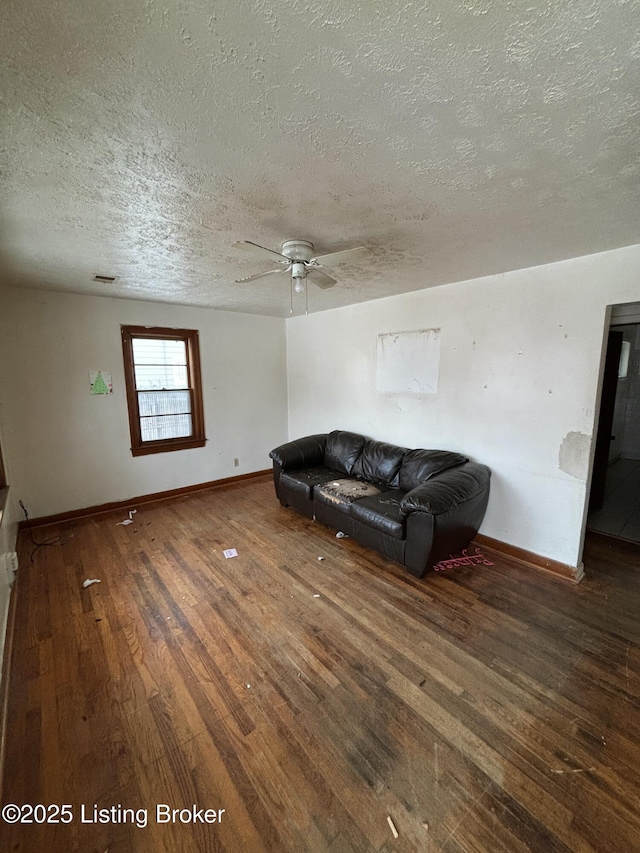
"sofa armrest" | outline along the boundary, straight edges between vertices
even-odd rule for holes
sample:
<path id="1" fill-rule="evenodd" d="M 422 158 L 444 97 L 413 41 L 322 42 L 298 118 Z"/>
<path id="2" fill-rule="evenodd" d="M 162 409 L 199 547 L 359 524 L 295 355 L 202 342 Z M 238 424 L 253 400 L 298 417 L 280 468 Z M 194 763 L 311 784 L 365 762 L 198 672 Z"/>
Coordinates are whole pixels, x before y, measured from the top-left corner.
<path id="1" fill-rule="evenodd" d="M 455 468 L 449 469 L 432 478 L 427 482 L 412 489 L 403 497 L 400 503 L 400 510 L 406 515 L 415 512 L 421 512 L 433 515 L 442 515 L 489 489 L 490 472 L 489 468 L 481 464 L 469 462 Z"/>
<path id="2" fill-rule="evenodd" d="M 485 465 L 469 462 L 454 468 L 446 470 L 408 492 L 401 501 L 400 508 L 406 516 L 405 568 L 417 577 L 422 577 L 427 569 L 439 561 L 467 546 L 477 533 L 484 517 L 489 497 L 490 481 L 490 471 Z"/>
<path id="3" fill-rule="evenodd" d="M 281 445 L 270 452 L 269 457 L 284 471 L 293 470 L 322 464 L 324 460 L 324 453 L 327 434 L 318 434 L 301 438 Z"/>

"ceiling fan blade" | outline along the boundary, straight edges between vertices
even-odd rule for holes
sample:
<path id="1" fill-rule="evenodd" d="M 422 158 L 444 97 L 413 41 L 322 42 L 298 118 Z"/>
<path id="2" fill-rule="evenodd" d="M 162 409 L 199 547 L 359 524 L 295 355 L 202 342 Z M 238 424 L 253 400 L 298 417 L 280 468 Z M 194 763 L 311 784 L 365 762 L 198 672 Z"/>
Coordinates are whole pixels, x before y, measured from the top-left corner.
<path id="1" fill-rule="evenodd" d="M 313 267 L 307 266 L 307 278 L 320 288 L 325 289 L 332 287 L 338 282 L 321 270 Z"/>
<path id="2" fill-rule="evenodd" d="M 274 257 L 278 259 L 281 262 L 289 263 L 289 259 L 285 256 L 278 252 L 259 245 L 249 241 L 239 241 L 232 244 L 233 248 L 251 252 L 264 258 L 268 258 L 273 261 Z"/>
<path id="3" fill-rule="evenodd" d="M 274 270 L 270 270 L 244 278 L 239 279 L 234 283 L 245 283 L 254 281 L 273 274 L 278 274 L 287 273 L 289 269 L 276 269 Z"/>
<path id="4" fill-rule="evenodd" d="M 316 263 L 328 266 L 345 262 L 349 262 L 361 259 L 367 257 L 372 254 L 372 250 L 363 246 L 345 250 L 319 256 L 311 259 L 311 263 Z"/>

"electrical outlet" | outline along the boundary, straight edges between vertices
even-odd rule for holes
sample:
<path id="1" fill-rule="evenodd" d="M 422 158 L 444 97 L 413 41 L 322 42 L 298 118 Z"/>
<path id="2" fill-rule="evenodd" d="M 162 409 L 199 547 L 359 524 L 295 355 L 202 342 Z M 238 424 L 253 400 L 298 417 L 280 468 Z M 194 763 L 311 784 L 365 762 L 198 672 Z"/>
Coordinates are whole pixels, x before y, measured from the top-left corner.
<path id="1" fill-rule="evenodd" d="M 238 458 L 234 458 L 234 467 L 238 467 L 239 465 L 239 460 Z"/>

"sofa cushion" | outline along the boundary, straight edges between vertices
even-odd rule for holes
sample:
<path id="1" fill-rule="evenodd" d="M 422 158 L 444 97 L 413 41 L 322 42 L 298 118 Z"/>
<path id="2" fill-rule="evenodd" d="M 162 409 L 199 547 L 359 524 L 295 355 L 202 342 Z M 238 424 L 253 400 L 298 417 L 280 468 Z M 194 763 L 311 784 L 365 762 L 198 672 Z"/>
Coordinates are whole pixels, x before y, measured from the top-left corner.
<path id="1" fill-rule="evenodd" d="M 398 475 L 403 458 L 407 449 L 378 441 L 368 440 L 353 467 L 351 474 L 367 481 L 389 486 L 398 484 Z"/>
<path id="2" fill-rule="evenodd" d="M 347 510 L 353 502 L 365 497 L 376 495 L 381 491 L 380 487 L 356 479 L 346 478 L 345 479 L 331 480 L 315 487 L 314 492 L 314 500 L 329 505 L 343 508 Z"/>
<path id="3" fill-rule="evenodd" d="M 283 472 L 280 477 L 280 487 L 289 492 L 300 496 L 309 500 L 311 499 L 314 486 L 332 479 L 335 477 L 335 472 L 323 467 L 314 467 L 312 468 Z"/>
<path id="4" fill-rule="evenodd" d="M 451 468 L 469 461 L 468 458 L 457 453 L 446 451 L 417 449 L 407 451 L 404 455 L 399 473 L 399 488 L 404 491 L 408 491 L 425 482 L 434 475 Z"/>
<path id="5" fill-rule="evenodd" d="M 361 453 L 366 441 L 364 436 L 345 431 L 336 430 L 330 433 L 327 437 L 324 456 L 324 466 L 335 471 L 349 475 L 352 473 L 353 466 Z"/>
<path id="6" fill-rule="evenodd" d="M 405 517 L 400 508 L 400 502 L 406 493 L 400 490 L 386 490 L 377 495 L 365 497 L 352 503 L 351 510 L 351 515 L 353 519 L 396 539 L 403 539 L 405 534 Z"/>

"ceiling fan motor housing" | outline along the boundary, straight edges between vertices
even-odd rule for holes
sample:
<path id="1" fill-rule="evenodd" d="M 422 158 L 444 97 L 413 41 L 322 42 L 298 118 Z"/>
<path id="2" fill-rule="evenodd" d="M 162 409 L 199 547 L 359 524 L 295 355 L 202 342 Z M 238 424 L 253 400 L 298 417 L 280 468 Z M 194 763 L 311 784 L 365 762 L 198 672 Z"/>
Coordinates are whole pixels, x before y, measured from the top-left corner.
<path id="1" fill-rule="evenodd" d="M 293 279 L 304 279 L 306 276 L 306 266 L 304 262 L 293 262 L 291 266 L 291 273 Z"/>
<path id="2" fill-rule="evenodd" d="M 301 240 L 285 241 L 282 245 L 282 255 L 293 261 L 303 261 L 308 262 L 313 255 L 314 247 L 312 242 Z"/>

